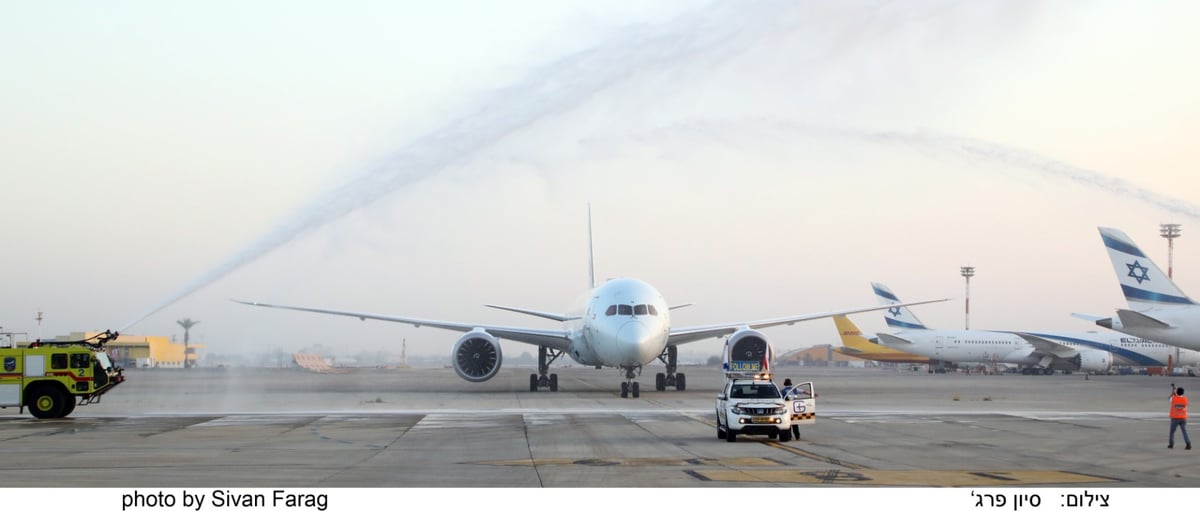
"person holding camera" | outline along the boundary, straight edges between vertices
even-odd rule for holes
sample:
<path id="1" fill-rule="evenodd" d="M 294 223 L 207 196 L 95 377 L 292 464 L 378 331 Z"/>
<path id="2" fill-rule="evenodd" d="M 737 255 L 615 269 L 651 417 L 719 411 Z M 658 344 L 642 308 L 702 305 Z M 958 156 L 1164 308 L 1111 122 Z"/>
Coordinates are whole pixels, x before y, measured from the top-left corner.
<path id="1" fill-rule="evenodd" d="M 1177 427 L 1182 431 L 1182 435 L 1186 445 L 1185 449 L 1189 450 L 1192 448 L 1188 434 L 1186 430 L 1187 408 L 1188 400 L 1184 395 L 1184 389 L 1181 387 L 1176 387 L 1174 383 L 1171 383 L 1172 393 L 1170 397 L 1170 416 L 1171 422 L 1168 448 L 1173 449 L 1175 433 Z"/>

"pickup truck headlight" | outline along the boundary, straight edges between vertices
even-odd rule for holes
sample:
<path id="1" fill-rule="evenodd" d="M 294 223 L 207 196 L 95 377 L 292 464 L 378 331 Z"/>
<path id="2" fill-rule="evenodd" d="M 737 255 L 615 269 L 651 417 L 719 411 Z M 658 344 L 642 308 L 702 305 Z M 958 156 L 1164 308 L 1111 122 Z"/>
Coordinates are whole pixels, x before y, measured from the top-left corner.
<path id="1" fill-rule="evenodd" d="M 741 415 L 749 414 L 744 410 L 744 409 L 739 406 L 734 405 L 736 406 L 731 407 L 731 411 L 736 414 Z"/>

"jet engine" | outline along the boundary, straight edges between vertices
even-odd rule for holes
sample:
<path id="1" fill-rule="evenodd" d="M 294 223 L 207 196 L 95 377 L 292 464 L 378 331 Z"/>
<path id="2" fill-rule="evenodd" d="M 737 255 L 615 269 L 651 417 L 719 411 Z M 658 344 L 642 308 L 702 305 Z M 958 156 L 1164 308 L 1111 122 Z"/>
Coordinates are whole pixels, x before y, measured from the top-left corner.
<path id="1" fill-rule="evenodd" d="M 1110 370 L 1112 366 L 1112 357 L 1109 352 L 1100 350 L 1086 350 L 1081 352 L 1073 358 L 1076 363 L 1079 371 L 1089 372 L 1104 373 Z"/>
<path id="2" fill-rule="evenodd" d="M 769 373 L 773 355 L 771 347 L 765 335 L 758 331 L 750 329 L 739 329 L 726 340 L 725 361 L 725 370 L 733 372 L 760 372 Z"/>
<path id="3" fill-rule="evenodd" d="M 452 364 L 455 371 L 462 379 L 472 382 L 481 382 L 489 380 L 497 374 L 501 366 L 502 359 L 501 346 L 498 340 L 486 332 L 479 330 L 475 330 L 464 335 L 455 343 L 452 353 Z"/>

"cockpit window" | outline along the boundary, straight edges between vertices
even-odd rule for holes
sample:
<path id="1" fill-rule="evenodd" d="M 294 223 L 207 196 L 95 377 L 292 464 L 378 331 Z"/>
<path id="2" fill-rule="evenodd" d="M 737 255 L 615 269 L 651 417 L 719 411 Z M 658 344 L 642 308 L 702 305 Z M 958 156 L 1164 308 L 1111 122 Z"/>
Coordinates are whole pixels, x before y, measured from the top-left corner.
<path id="1" fill-rule="evenodd" d="M 658 314 L 657 310 L 653 305 L 649 305 L 647 306 L 648 308 L 649 314 L 653 316 L 657 316 Z"/>
<path id="2" fill-rule="evenodd" d="M 634 315 L 639 315 L 643 316 L 647 315 L 647 305 L 644 304 L 634 305 Z"/>
<path id="3" fill-rule="evenodd" d="M 619 305 L 619 314 L 623 316 L 628 316 L 632 315 L 632 306 L 628 305 Z"/>
<path id="4" fill-rule="evenodd" d="M 605 316 L 613 316 L 617 314 L 617 305 L 610 305 L 607 309 L 605 314 L 607 315 Z"/>

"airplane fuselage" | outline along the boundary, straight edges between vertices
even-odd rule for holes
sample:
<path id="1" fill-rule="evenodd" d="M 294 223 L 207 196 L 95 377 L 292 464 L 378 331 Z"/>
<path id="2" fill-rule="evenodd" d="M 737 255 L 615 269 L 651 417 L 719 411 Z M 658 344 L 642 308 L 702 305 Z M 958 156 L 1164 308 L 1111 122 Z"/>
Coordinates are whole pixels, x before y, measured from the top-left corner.
<path id="1" fill-rule="evenodd" d="M 1200 332 L 1200 307 L 1193 306 L 1189 307 L 1146 309 L 1140 311 L 1170 325 L 1169 327 L 1123 324 L 1119 318 L 1111 318 L 1112 325 L 1103 325 L 1124 334 L 1144 338 L 1172 346 L 1190 350 L 1200 350 L 1200 336 L 1195 335 Z"/>
<path id="2" fill-rule="evenodd" d="M 596 366 L 635 367 L 651 363 L 666 349 L 670 328 L 670 309 L 664 298 L 654 287 L 640 280 L 625 278 L 607 281 L 582 297 L 573 316 L 577 318 L 569 323 L 570 339 L 567 354 L 580 364 Z"/>
<path id="3" fill-rule="evenodd" d="M 1014 333 L 1002 331 L 962 330 L 907 330 L 892 334 L 912 343 L 889 343 L 883 335 L 880 341 L 891 347 L 938 360 L 957 363 L 994 362 L 1023 365 L 1035 365 L 1044 361 L 1033 344 Z M 1200 353 L 1192 351 L 1176 351 L 1175 347 L 1127 334 L 1102 332 L 1071 332 L 1067 333 L 1031 332 L 1027 334 L 1048 339 L 1079 351 L 1096 350 L 1110 353 L 1115 364 L 1134 366 L 1166 366 L 1169 359 L 1176 365 L 1200 365 Z"/>

